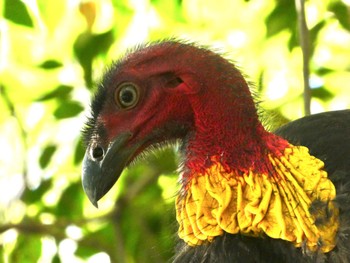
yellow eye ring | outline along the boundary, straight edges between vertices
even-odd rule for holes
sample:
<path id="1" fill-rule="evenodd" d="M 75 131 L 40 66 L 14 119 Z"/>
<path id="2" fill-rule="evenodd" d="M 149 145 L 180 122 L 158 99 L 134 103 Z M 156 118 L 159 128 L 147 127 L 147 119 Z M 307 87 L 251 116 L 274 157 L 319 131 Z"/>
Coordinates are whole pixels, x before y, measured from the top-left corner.
<path id="1" fill-rule="evenodd" d="M 140 94 L 138 86 L 132 83 L 128 82 L 122 84 L 116 88 L 114 95 L 114 99 L 118 106 L 124 109 L 129 109 L 135 107 L 139 100 Z"/>

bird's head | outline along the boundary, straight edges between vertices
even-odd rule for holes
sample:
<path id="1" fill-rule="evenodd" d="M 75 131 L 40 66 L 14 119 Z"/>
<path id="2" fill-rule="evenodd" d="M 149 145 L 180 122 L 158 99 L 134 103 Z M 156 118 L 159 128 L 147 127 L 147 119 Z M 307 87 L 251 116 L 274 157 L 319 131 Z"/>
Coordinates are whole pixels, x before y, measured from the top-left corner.
<path id="1" fill-rule="evenodd" d="M 220 152 L 229 141 L 225 132 L 227 129 L 233 136 L 238 129 L 244 132 L 245 125 L 240 121 L 242 115 L 248 116 L 245 123 L 252 125 L 257 125 L 256 110 L 247 85 L 239 71 L 230 63 L 219 55 L 206 49 L 175 41 L 166 41 L 136 48 L 119 61 L 115 63 L 105 75 L 92 102 L 92 115 L 85 128 L 85 139 L 87 147 L 83 163 L 83 186 L 87 195 L 92 203 L 96 206 L 98 200 L 105 195 L 117 180 L 123 170 L 134 158 L 148 147 L 165 142 L 181 139 L 187 141 L 188 159 L 195 160 L 199 156 L 200 162 L 204 162 L 210 151 Z M 198 149 L 203 152 L 197 154 Z"/>

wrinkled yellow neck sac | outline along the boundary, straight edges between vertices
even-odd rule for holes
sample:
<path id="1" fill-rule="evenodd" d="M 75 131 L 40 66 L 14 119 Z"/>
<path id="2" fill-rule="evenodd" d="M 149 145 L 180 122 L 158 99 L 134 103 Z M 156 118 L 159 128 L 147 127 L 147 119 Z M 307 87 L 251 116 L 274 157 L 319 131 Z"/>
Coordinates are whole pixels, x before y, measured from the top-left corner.
<path id="1" fill-rule="evenodd" d="M 180 224 L 179 235 L 185 242 L 192 246 L 199 245 L 207 241 L 212 241 L 214 237 L 221 235 L 225 232 L 233 234 L 239 233 L 254 236 L 265 234 L 269 237 L 289 241 L 299 247 L 305 244 L 310 251 L 320 250 L 325 253 L 331 251 L 335 246 L 338 224 L 338 210 L 333 202 L 336 192 L 334 185 L 327 177 L 327 173 L 323 169 L 323 162 L 310 155 L 306 147 L 290 145 L 281 156 L 277 157 L 272 154 L 268 155 L 274 169 L 267 174 L 257 174 L 250 171 L 244 174 L 227 173 L 221 164 L 213 159 L 213 165 L 203 174 L 195 174 L 186 189 L 186 196 L 178 196 L 176 202 L 177 220 Z M 310 206 L 316 199 L 325 203 L 324 209 L 317 209 L 311 213 Z"/>

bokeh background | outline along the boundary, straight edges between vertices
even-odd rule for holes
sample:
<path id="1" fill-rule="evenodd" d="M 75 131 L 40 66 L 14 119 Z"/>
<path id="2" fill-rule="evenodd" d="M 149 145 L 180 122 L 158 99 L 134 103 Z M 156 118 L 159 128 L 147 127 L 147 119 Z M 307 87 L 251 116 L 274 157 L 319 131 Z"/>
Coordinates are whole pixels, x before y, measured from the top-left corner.
<path id="1" fill-rule="evenodd" d="M 173 37 L 194 41 L 211 47 L 234 61 L 255 85 L 267 117 L 272 117 L 269 127 L 276 127 L 286 122 L 303 116 L 302 56 L 297 29 L 297 16 L 294 1 L 287 0 L 97 0 L 1 0 L 0 5 L 0 244 L 0 262 L 165 262 L 172 257 L 176 238 L 176 227 L 174 207 L 174 196 L 177 190 L 177 162 L 176 147 L 157 152 L 125 171 L 120 180 L 110 193 L 99 202 L 100 209 L 94 208 L 84 195 L 81 185 L 81 163 L 84 151 L 80 136 L 80 131 L 89 112 L 90 97 L 106 66 L 122 56 L 126 50 L 139 43 Z M 350 0 L 310 0 L 305 3 L 307 24 L 310 30 L 310 83 L 312 90 L 311 113 L 324 111 L 350 108 Z"/>

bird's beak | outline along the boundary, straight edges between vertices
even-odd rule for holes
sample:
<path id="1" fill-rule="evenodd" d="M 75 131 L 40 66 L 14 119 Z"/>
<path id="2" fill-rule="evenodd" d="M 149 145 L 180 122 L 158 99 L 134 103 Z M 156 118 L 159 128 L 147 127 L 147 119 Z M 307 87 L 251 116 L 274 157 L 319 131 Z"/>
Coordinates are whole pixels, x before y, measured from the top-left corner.
<path id="1" fill-rule="evenodd" d="M 87 148 L 83 161 L 82 176 L 82 182 L 84 190 L 89 199 L 94 206 L 97 207 L 97 203 L 112 187 L 118 179 L 123 170 L 139 147 L 136 145 L 129 147 L 125 147 L 132 135 L 129 131 L 118 135 L 108 147 L 107 149 L 103 149 L 103 155 L 98 158 L 94 158 L 93 153 L 94 149 L 90 147 Z"/>

